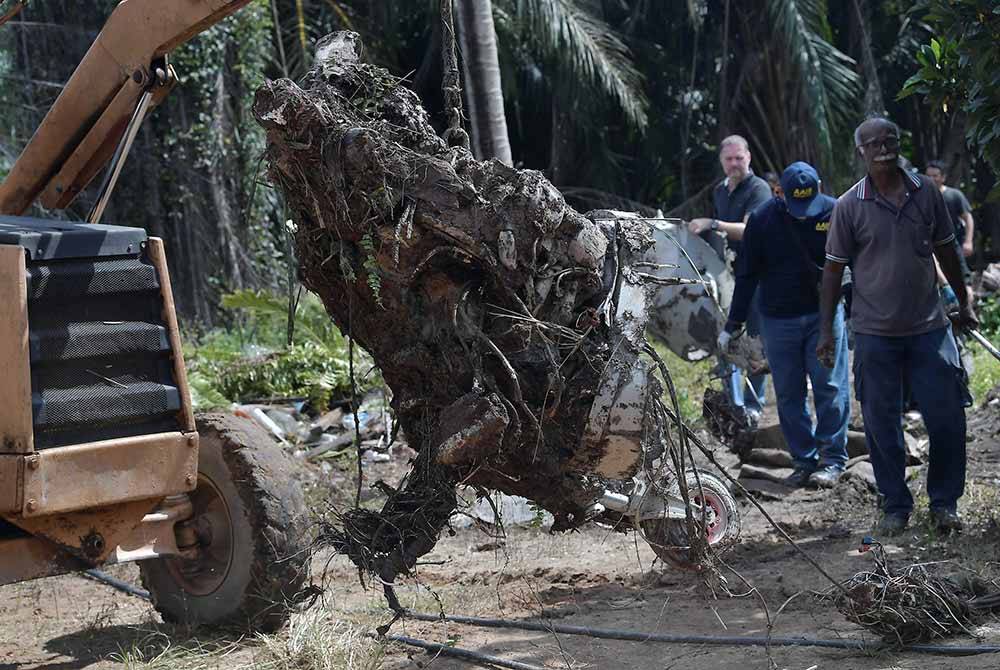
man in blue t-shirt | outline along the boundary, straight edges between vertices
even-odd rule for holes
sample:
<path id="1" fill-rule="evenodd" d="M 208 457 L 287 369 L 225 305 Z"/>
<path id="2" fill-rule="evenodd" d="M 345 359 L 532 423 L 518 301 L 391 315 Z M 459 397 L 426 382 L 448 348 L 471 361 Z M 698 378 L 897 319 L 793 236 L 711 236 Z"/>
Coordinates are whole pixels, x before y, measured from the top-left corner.
<path id="1" fill-rule="evenodd" d="M 737 262 L 735 290 L 727 324 L 719 337 L 720 348 L 725 348 L 747 320 L 755 289 L 758 295 L 761 322 L 760 329 L 771 370 L 781 428 L 794 462 L 794 473 L 785 481 L 794 488 L 809 485 L 827 488 L 834 486 L 841 476 L 847 460 L 846 441 L 849 416 L 848 357 L 842 306 L 838 306 L 834 326 L 835 352 L 833 369 L 825 367 L 815 354 L 820 332 L 818 283 L 821 278 L 830 219 L 835 200 L 821 193 L 818 172 L 808 163 L 796 162 L 785 168 L 780 180 L 785 199 L 774 197 L 751 214 L 743 234 L 742 249 Z M 814 428 L 807 405 L 807 377 L 812 384 L 816 419 Z"/>

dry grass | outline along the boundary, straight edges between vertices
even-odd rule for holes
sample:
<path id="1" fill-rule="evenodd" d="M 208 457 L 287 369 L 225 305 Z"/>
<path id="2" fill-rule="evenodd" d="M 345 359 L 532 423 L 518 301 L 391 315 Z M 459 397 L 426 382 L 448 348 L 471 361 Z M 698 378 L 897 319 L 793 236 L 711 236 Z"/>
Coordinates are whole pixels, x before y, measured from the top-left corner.
<path id="1" fill-rule="evenodd" d="M 185 639 L 180 630 L 160 625 L 147 627 L 135 627 L 131 632 L 135 635 L 125 644 L 119 644 L 119 650 L 108 655 L 108 660 L 119 663 L 127 670 L 206 670 L 222 667 L 242 667 L 243 663 L 235 662 L 235 657 L 249 655 L 242 639 L 191 637 Z"/>
<path id="2" fill-rule="evenodd" d="M 963 533 L 944 537 L 937 531 L 929 513 L 928 498 L 924 488 L 915 498 L 915 509 L 911 521 L 911 527 L 920 531 L 922 543 L 932 548 L 940 545 L 949 554 L 959 557 L 962 564 L 976 572 L 996 572 L 1000 546 L 1000 490 L 995 481 L 978 479 L 971 473 L 966 484 L 965 493 L 959 505 L 965 525 Z"/>
<path id="3" fill-rule="evenodd" d="M 372 617 L 364 615 L 352 619 L 321 604 L 300 613 L 293 614 L 287 626 L 277 633 L 269 635 L 259 634 L 251 638 L 213 638 L 193 637 L 185 639 L 176 631 L 165 630 L 162 626 L 146 629 L 134 628 L 136 635 L 125 645 L 107 656 L 107 660 L 118 663 L 127 670 L 205 670 L 221 668 L 244 668 L 250 670 L 376 670 L 380 668 L 385 646 L 368 635 L 374 626 Z"/>
<path id="4" fill-rule="evenodd" d="M 341 619 L 332 611 L 320 606 L 295 615 L 284 630 L 275 635 L 257 636 L 260 647 L 253 666 L 254 670 L 375 670 L 380 667 L 384 652 L 384 644 L 370 636 L 371 625 Z"/>

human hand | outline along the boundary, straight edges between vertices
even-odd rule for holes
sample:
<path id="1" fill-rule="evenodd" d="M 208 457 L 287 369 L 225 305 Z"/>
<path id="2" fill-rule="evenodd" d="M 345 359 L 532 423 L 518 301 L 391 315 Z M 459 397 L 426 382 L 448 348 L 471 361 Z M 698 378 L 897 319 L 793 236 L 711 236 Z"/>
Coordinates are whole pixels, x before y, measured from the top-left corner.
<path id="1" fill-rule="evenodd" d="M 832 333 L 821 333 L 816 348 L 816 354 L 817 358 L 822 365 L 827 368 L 832 369 L 835 364 L 835 345 Z"/>
<path id="2" fill-rule="evenodd" d="M 951 311 L 948 315 L 955 329 L 960 332 L 978 328 L 980 323 L 970 302 L 967 301 L 956 310 Z"/>
<path id="3" fill-rule="evenodd" d="M 688 228 L 691 233 L 696 234 L 700 234 L 710 229 L 713 219 L 704 217 L 696 218 L 688 222 Z"/>
<path id="4" fill-rule="evenodd" d="M 965 257 L 971 257 L 974 252 L 972 241 L 968 241 L 963 243 L 962 247 L 962 251 Z"/>

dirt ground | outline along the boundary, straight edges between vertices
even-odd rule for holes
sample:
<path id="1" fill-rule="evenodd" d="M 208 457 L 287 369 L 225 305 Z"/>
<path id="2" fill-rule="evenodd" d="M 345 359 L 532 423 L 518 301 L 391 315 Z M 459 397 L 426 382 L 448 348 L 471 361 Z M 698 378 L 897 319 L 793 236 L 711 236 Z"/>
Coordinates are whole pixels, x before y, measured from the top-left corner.
<path id="1" fill-rule="evenodd" d="M 742 543 L 726 556 L 728 589 L 739 597 L 726 596 L 722 585 L 709 586 L 703 578 L 663 567 L 639 538 L 592 526 L 578 533 L 550 535 L 541 528 L 511 528 L 501 541 L 477 528 L 466 528 L 444 537 L 419 568 L 419 580 L 399 588 L 403 604 L 417 611 L 532 620 L 543 614 L 559 624 L 678 634 L 749 636 L 767 634 L 766 601 L 775 636 L 803 636 L 828 639 L 871 639 L 811 592 L 825 590 L 830 584 L 796 554 L 746 501 L 741 501 L 744 526 Z M 290 658 L 277 663 L 264 638 L 213 637 L 162 624 L 148 603 L 74 574 L 0 588 L 0 670 L 110 668 L 323 668 Z M 549 668 L 669 669 L 686 668 L 746 669 L 771 667 L 765 648 L 609 641 L 569 635 L 480 628 L 452 624 L 402 621 L 391 632 Z M 971 528 L 958 538 L 937 538 L 926 524 L 926 515 L 918 512 L 909 533 L 887 542 L 891 561 L 898 566 L 927 561 L 949 561 L 995 578 L 1000 537 L 997 525 L 1000 482 L 1000 411 L 990 407 L 970 413 L 969 482 L 963 508 Z M 859 483 L 846 483 L 832 492 L 804 491 L 765 506 L 799 544 L 839 580 L 867 567 L 871 557 L 856 550 L 874 520 L 874 496 Z M 908 653 L 867 654 L 812 647 L 780 647 L 769 650 L 776 667 L 803 670 L 1000 668 L 1000 654 L 961 657 Z M 355 569 L 341 557 L 318 556 L 313 575 L 328 588 L 321 607 L 329 611 L 326 627 L 347 619 L 365 631 L 389 619 L 380 591 L 361 588 Z M 384 646 L 382 659 L 366 665 L 359 660 L 325 667 L 460 669 L 474 666 L 395 643 Z M 368 478 L 394 479 L 404 467 L 401 453 L 392 464 L 368 464 Z M 1000 620 L 988 620 L 976 631 L 984 644 L 1000 645 Z M 127 581 L 138 582 L 136 566 L 118 566 L 110 572 Z M 287 649 L 300 630 L 299 624 L 279 636 Z M 946 639 L 947 644 L 976 644 L 974 637 Z M 761 595 L 749 594 L 745 579 Z"/>

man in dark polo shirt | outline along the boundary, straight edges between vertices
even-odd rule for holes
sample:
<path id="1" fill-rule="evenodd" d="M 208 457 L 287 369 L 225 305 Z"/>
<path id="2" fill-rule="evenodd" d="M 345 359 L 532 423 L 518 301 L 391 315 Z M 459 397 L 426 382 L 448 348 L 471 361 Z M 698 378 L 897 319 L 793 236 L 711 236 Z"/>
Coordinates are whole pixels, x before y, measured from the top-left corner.
<path id="1" fill-rule="evenodd" d="M 955 243 L 960 251 L 960 258 L 964 280 L 970 300 L 974 299 L 972 287 L 972 273 L 965 258 L 971 257 L 974 251 L 974 220 L 971 213 L 971 207 L 964 193 L 958 189 L 944 185 L 947 175 L 944 163 L 938 160 L 929 161 L 924 173 L 930 177 L 941 193 L 955 229 L 956 238 Z M 950 288 L 945 287 L 939 271 L 939 284 L 942 284 L 942 294 L 946 301 L 947 307 L 950 296 Z"/>
<path id="2" fill-rule="evenodd" d="M 971 207 L 967 198 L 961 190 L 946 185 L 947 174 L 944 162 L 937 160 L 931 160 L 925 170 L 925 174 L 930 177 L 942 194 L 946 206 L 951 216 L 955 228 L 956 240 L 961 249 L 964 257 L 969 257 L 973 255 L 974 249 L 973 241 L 974 237 L 974 220 L 971 213 Z"/>
<path id="3" fill-rule="evenodd" d="M 822 327 L 816 356 L 828 362 L 835 348 L 833 325 L 843 269 L 850 261 L 854 278 L 852 323 L 855 334 L 855 392 L 862 406 L 866 436 L 877 484 L 883 499 L 883 515 L 877 530 L 888 535 L 900 532 L 906 527 L 914 503 L 905 481 L 905 450 L 900 418 L 905 378 L 922 413 L 930 442 L 927 484 L 931 515 L 939 529 L 945 532 L 962 529 L 956 505 L 964 490 L 966 425 L 964 408 L 971 403 L 953 334 L 938 294 L 934 258 L 938 261 L 959 301 L 960 311 L 953 317 L 957 328 L 979 325 L 964 288 L 952 223 L 939 190 L 929 178 L 904 172 L 898 167 L 899 127 L 884 118 L 872 118 L 859 125 L 854 141 L 868 171 L 865 177 L 839 198 L 834 210 L 827 244 L 821 301 Z"/>
<path id="4" fill-rule="evenodd" d="M 770 186 L 762 179 L 754 174 L 750 167 L 751 157 L 747 141 L 740 135 L 732 135 L 723 139 L 720 145 L 720 163 L 726 176 L 713 190 L 714 218 L 695 218 L 688 223 L 689 231 L 702 236 L 711 244 L 711 231 L 718 231 L 726 236 L 728 246 L 738 258 L 745 225 L 751 211 L 772 198 Z M 764 387 L 767 375 L 750 375 L 748 379 L 755 393 L 745 392 L 744 371 L 732 365 L 727 385 L 727 393 L 733 405 L 746 409 L 750 414 L 759 415 L 765 400 Z M 759 313 L 754 301 L 747 323 L 747 333 L 756 337 L 759 329 Z"/>
<path id="5" fill-rule="evenodd" d="M 840 478 L 847 460 L 846 442 L 850 407 L 848 379 L 848 352 L 843 310 L 839 305 L 833 325 L 835 352 L 833 369 L 828 369 L 815 357 L 820 331 L 818 282 L 821 274 L 834 199 L 821 193 L 819 175 L 811 165 L 797 161 L 783 171 L 780 180 L 785 199 L 775 197 L 752 212 L 745 229 L 737 269 L 736 286 L 724 335 L 720 336 L 720 346 L 727 347 L 730 336 L 738 331 L 746 321 L 752 297 L 756 290 L 761 314 L 761 333 L 772 375 L 781 428 L 794 462 L 794 473 L 785 481 L 792 486 L 832 487 Z M 807 378 L 812 384 L 816 417 L 815 429 L 808 408 Z"/>

